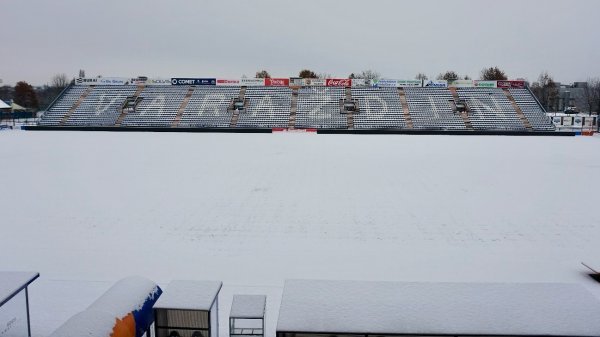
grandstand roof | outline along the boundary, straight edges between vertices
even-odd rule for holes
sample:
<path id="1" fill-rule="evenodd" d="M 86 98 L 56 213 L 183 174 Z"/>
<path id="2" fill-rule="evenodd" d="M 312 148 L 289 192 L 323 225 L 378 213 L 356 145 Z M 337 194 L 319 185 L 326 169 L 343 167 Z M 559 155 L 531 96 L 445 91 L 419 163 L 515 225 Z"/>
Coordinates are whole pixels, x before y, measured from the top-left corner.
<path id="1" fill-rule="evenodd" d="M 3 304 L 20 291 L 27 286 L 37 278 L 39 277 L 39 273 L 33 272 L 16 272 L 0 271 L 0 306 Z"/>
<path id="2" fill-rule="evenodd" d="M 7 104 L 1 100 L 0 101 L 0 109 L 5 109 L 10 108 L 10 105 Z"/>
<path id="3" fill-rule="evenodd" d="M 569 284 L 525 283 L 512 284 L 504 283 L 417 283 L 338 281 L 288 280 L 285 284 L 277 327 L 277 332 L 393 334 L 420 335 L 510 335 L 600 336 L 600 301 L 579 285 Z"/>

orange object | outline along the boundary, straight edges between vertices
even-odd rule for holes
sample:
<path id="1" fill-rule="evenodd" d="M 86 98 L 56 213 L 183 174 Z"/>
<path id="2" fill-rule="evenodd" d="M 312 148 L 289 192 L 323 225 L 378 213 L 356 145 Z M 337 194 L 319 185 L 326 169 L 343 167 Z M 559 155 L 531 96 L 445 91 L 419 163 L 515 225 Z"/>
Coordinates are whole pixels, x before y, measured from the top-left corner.
<path id="1" fill-rule="evenodd" d="M 130 313 L 122 319 L 117 319 L 112 333 L 110 337 L 136 337 L 134 314 Z"/>

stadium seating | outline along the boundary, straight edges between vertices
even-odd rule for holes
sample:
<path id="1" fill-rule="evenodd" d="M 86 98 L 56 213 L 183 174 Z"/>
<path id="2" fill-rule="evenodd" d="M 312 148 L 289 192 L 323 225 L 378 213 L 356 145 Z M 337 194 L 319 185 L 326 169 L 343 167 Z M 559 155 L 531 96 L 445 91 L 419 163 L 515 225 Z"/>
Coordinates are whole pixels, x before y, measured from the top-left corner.
<path id="1" fill-rule="evenodd" d="M 130 86 L 98 86 L 94 88 L 75 110 L 65 122 L 65 126 L 113 126 L 120 114 L 120 109 L 126 98 L 134 93 L 137 87 L 128 85 Z"/>
<path id="2" fill-rule="evenodd" d="M 466 101 L 469 107 L 469 118 L 475 130 L 498 130 L 525 131 L 526 127 L 519 118 L 513 106 L 506 96 L 502 89 L 496 88 L 457 88 L 458 96 Z"/>
<path id="3" fill-rule="evenodd" d="M 544 112 L 536 100 L 527 89 L 509 89 L 509 90 L 515 101 L 526 117 L 534 130 L 541 131 L 553 131 L 555 128 L 550 119 Z"/>
<path id="4" fill-rule="evenodd" d="M 78 100 L 81 96 L 88 88 L 87 86 L 73 86 L 52 106 L 50 108 L 42 117 L 39 124 L 43 126 L 58 126 L 63 118 L 69 111 Z"/>
<path id="5" fill-rule="evenodd" d="M 529 126 L 535 131 L 554 131 L 554 127 L 529 90 L 525 89 L 473 88 L 457 88 L 455 95 L 449 88 L 430 88 L 408 87 L 403 89 L 403 95 L 406 99 L 405 105 L 397 88 L 379 87 L 354 87 L 350 89 L 341 87 L 311 86 L 298 88 L 296 115 L 291 117 L 293 90 L 288 87 L 250 87 L 231 86 L 147 85 L 143 87 L 132 85 L 95 86 L 73 85 L 57 99 L 40 120 L 39 126 L 81 126 L 85 127 L 104 126 L 137 127 L 228 128 L 286 128 L 292 124 L 295 128 L 346 129 L 352 126 L 356 129 L 410 129 L 403 109 L 408 108 L 413 128 L 417 130 L 467 130 L 466 121 L 474 130 L 527 131 Z M 340 104 L 348 93 L 357 103 L 358 111 L 350 116 L 341 111 Z M 467 121 L 454 111 L 454 99 L 464 100 L 469 108 Z M 231 109 L 233 100 L 241 95 L 245 97 L 245 109 L 236 114 Z M 137 98 L 135 109 L 122 112 L 124 102 L 133 96 Z"/>
<path id="6" fill-rule="evenodd" d="M 228 111 L 229 105 L 235 97 L 239 97 L 240 87 L 196 87 L 193 92 L 191 97 L 184 111 L 181 119 L 178 125 L 180 127 L 229 127 L 232 116 L 232 112 Z"/>
<path id="7" fill-rule="evenodd" d="M 305 87 L 298 90 L 298 105 L 296 119 L 296 128 L 309 128 L 338 129 L 347 128 L 347 116 L 341 113 L 340 104 L 340 99 L 345 98 L 345 89 L 341 87 Z"/>
<path id="8" fill-rule="evenodd" d="M 405 92 L 410 114 L 415 129 L 461 130 L 466 130 L 465 124 L 460 115 L 454 112 L 450 102 L 454 100 L 452 94 L 448 89 L 430 88 L 404 88 Z"/>
<path id="9" fill-rule="evenodd" d="M 142 99 L 134 111 L 127 114 L 121 125 L 127 127 L 170 127 L 175 118 L 180 107 L 186 95 L 190 88 L 189 86 L 147 86 L 139 95 Z"/>
<path id="10" fill-rule="evenodd" d="M 397 88 L 352 88 L 351 92 L 354 99 L 358 100 L 359 113 L 353 114 L 354 128 L 359 129 L 398 128 L 404 128 L 406 124 L 404 119 L 402 107 L 398 93 Z"/>
<path id="11" fill-rule="evenodd" d="M 236 127 L 266 128 L 283 127 L 288 127 L 289 117 L 291 112 L 292 90 L 287 87 L 250 87 L 246 90 L 245 97 L 247 104 L 246 111 L 240 112 Z"/>

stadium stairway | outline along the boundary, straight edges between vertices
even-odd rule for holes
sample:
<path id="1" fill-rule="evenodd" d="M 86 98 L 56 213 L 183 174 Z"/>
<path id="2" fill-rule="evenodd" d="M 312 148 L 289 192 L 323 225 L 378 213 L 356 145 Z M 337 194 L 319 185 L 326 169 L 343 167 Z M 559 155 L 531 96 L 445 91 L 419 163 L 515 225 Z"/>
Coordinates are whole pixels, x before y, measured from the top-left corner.
<path id="1" fill-rule="evenodd" d="M 187 106 L 191 98 L 195 88 L 194 86 L 190 86 L 187 93 L 182 102 L 179 108 L 176 116 L 171 125 L 172 129 L 178 126 L 180 121 Z"/>
<path id="2" fill-rule="evenodd" d="M 532 125 L 531 124 L 525 115 L 520 107 L 519 107 L 514 98 L 508 89 L 504 88 L 503 90 L 506 96 L 511 103 L 517 114 L 519 118 L 524 125 L 526 127 L 527 131 L 533 131 Z"/>
<path id="3" fill-rule="evenodd" d="M 466 112 L 461 112 L 460 115 L 464 122 L 467 129 L 468 130 L 474 130 L 474 129 L 469 117 L 468 112 L 464 111 Z M 455 87 L 450 87 L 449 89 L 452 95 L 455 102 L 458 102 L 460 99 L 457 92 Z"/>
<path id="4" fill-rule="evenodd" d="M 62 119 L 60 123 L 61 126 L 64 126 L 70 117 L 72 115 L 85 99 L 91 92 L 94 88 L 94 86 L 89 86 L 82 94 L 79 98 Z"/>
<path id="5" fill-rule="evenodd" d="M 116 127 L 120 127 L 123 121 L 127 114 L 126 110 L 122 108 L 121 109 L 121 113 L 118 118 L 115 124 Z M 137 99 L 145 87 L 145 85 L 141 84 L 143 85 L 138 85 L 136 92 L 133 95 L 134 98 Z"/>
<path id="6" fill-rule="evenodd" d="M 411 116 L 409 110 L 405 92 L 403 88 L 398 88 L 398 94 L 399 94 L 402 107 L 403 111 L 404 118 L 408 129 L 413 129 L 414 127 Z"/>
<path id="7" fill-rule="evenodd" d="M 230 124 L 230 128 L 234 128 L 237 127 L 237 123 L 239 118 L 239 110 L 234 110 L 234 111 L 231 118 Z M 247 87 L 246 86 L 242 86 L 240 89 L 239 98 L 242 102 L 246 102 L 245 100 L 245 96 Z"/>
<path id="8" fill-rule="evenodd" d="M 292 97 L 291 104 L 289 121 L 288 126 L 289 129 L 295 129 L 296 116 L 297 112 L 298 91 L 298 87 L 294 87 L 292 93 Z"/>
<path id="9" fill-rule="evenodd" d="M 351 111 L 347 111 L 347 127 L 349 130 L 354 129 L 354 123 L 353 112 Z M 346 101 L 352 101 L 352 96 L 351 89 L 350 87 L 346 87 L 345 90 L 345 97 Z M 341 108 L 343 109 L 343 105 Z"/>

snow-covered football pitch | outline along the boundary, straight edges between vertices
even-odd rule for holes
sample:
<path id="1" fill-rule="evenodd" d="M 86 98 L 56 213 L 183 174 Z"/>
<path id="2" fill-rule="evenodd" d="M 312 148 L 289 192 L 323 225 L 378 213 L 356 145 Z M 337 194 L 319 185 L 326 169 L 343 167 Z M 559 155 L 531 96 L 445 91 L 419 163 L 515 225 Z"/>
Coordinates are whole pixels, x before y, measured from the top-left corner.
<path id="1" fill-rule="evenodd" d="M 64 321 L 87 306 L 117 280 L 130 275 L 142 275 L 164 285 L 174 279 L 223 280 L 224 286 L 220 296 L 221 336 L 227 336 L 227 318 L 232 294 L 267 294 L 267 337 L 273 337 L 284 278 L 405 281 L 514 282 L 579 282 L 600 298 L 600 286 L 587 277 L 582 261 L 600 269 L 600 137 L 415 136 L 377 135 L 123 133 L 95 132 L 0 132 L 0 270 L 38 270 L 42 275 L 30 288 L 32 331 L 35 337 L 46 336 Z"/>

